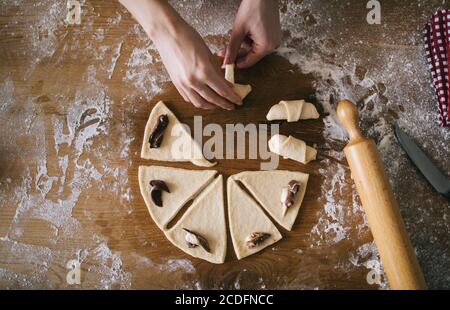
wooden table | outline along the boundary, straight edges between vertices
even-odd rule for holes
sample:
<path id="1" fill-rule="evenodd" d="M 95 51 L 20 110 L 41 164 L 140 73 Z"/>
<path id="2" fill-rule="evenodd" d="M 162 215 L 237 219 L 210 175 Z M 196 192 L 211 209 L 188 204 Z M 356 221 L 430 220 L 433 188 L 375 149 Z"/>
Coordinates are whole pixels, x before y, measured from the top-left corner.
<path id="1" fill-rule="evenodd" d="M 359 105 L 363 114 L 363 129 L 379 143 L 409 230 L 430 287 L 449 287 L 449 203 L 438 196 L 413 168 L 396 144 L 386 144 L 376 127 L 380 118 L 390 125 L 405 114 L 410 120 L 415 99 L 426 117 L 418 117 L 416 132 L 429 129 L 429 135 L 437 141 L 448 138 L 448 133 L 433 123 L 437 113 L 425 66 L 420 51 L 419 28 L 442 1 L 417 1 L 423 6 L 397 1 L 383 3 L 383 26 L 368 26 L 365 20 L 366 7 L 356 0 L 347 5 L 317 1 L 283 1 L 281 9 L 287 47 L 298 52 L 313 66 L 318 58 L 331 63 L 336 72 L 357 66 L 354 75 L 340 78 L 309 72 L 300 58 L 300 68 L 279 55 L 271 55 L 252 68 L 237 72 L 237 81 L 254 86 L 243 107 L 233 111 L 199 111 L 183 101 L 169 81 L 155 50 L 128 13 L 115 1 L 89 1 L 82 4 L 82 25 L 65 25 L 65 1 L 44 1 L 2 5 L 0 19 L 1 80 L 0 97 L 0 288 L 139 288 L 322 289 L 379 289 L 380 285 L 367 282 L 367 275 L 374 268 L 379 268 L 379 260 L 345 160 L 341 152 L 346 141 L 330 138 L 329 127 L 323 120 L 338 100 L 335 91 L 344 87 Z M 319 150 L 318 160 L 307 165 L 281 159 L 279 169 L 296 170 L 311 174 L 306 196 L 292 232 L 281 229 L 284 239 L 259 253 L 240 261 L 236 260 L 229 238 L 226 264 L 214 265 L 188 256 L 172 245 L 152 221 L 139 191 L 137 173 L 139 165 L 159 165 L 199 169 L 188 163 L 168 163 L 143 160 L 139 157 L 144 127 L 150 110 L 158 100 L 163 100 L 178 117 L 192 128 L 194 115 L 202 115 L 204 124 L 267 123 L 265 116 L 269 108 L 281 99 L 301 99 L 312 101 L 321 112 L 321 119 L 281 125 L 280 131 L 304 140 Z M 236 4 L 194 2 L 177 9 L 187 10 L 186 19 L 193 12 L 206 18 L 205 24 L 197 20 L 209 45 L 214 48 L 226 43 L 226 33 L 216 34 L 209 28 L 216 15 L 233 14 Z M 404 77 L 371 80 L 375 86 L 354 84 L 354 80 L 381 69 L 379 61 L 392 62 L 395 68 L 411 63 L 421 73 L 415 85 Z M 260 160 L 220 160 L 215 168 L 226 177 L 244 170 L 259 170 Z M 72 258 L 81 264 L 81 285 L 70 285 L 66 283 L 67 263 Z M 443 169 L 449 170 L 448 147 L 434 151 L 431 144 L 425 144 Z M 401 85 L 404 102 L 398 102 L 398 92 L 389 92 L 392 79 Z M 389 101 L 375 118 L 367 110 L 385 100 Z M 404 54 L 405 59 L 385 59 L 380 51 Z M 293 19 L 305 30 L 298 37 L 290 27 Z M 330 102 L 324 102 L 322 91 L 328 82 L 330 90 Z M 389 287 L 381 274 L 381 288 Z M 426 136 L 418 135 L 419 142 L 426 143 Z M 427 90 L 417 95 L 417 85 Z M 328 47 L 317 51 L 315 44 Z M 312 44 L 310 49 L 305 49 L 305 41 Z M 196 5 L 196 12 L 185 8 Z M 393 163 L 392 152 L 399 154 Z M 407 11 L 407 19 L 399 8 Z"/>

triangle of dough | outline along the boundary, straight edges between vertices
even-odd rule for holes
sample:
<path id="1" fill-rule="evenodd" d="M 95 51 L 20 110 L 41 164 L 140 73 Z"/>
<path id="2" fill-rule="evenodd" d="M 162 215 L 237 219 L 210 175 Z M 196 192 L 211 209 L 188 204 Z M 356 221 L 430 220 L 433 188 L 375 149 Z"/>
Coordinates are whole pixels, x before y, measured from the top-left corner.
<path id="1" fill-rule="evenodd" d="M 244 99 L 252 90 L 252 89 L 251 85 L 243 85 L 235 83 L 234 72 L 235 65 L 233 64 L 228 64 L 226 65 L 225 66 L 225 79 L 229 82 L 233 84 L 233 90 L 238 94 L 241 99 Z"/>
<path id="2" fill-rule="evenodd" d="M 233 86 L 233 90 L 238 94 L 241 99 L 243 99 L 252 91 L 252 87 L 249 85 L 234 84 Z"/>
<path id="3" fill-rule="evenodd" d="M 287 230 L 291 230 L 296 219 L 305 194 L 309 175 L 300 172 L 284 171 L 276 170 L 278 171 L 265 171 L 243 172 L 233 176 L 233 178 L 240 181 L 267 212 L 282 226 Z M 285 214 L 281 203 L 281 195 L 283 188 L 287 187 L 288 183 L 293 180 L 296 181 L 300 184 L 300 189 L 296 196 L 295 202 L 293 206 L 291 206 Z"/>
<path id="4" fill-rule="evenodd" d="M 178 212 L 184 205 L 201 191 L 212 180 L 217 171 L 209 170 L 204 170 L 200 171 L 158 166 L 140 166 L 138 174 L 140 190 L 152 218 L 159 228 L 164 229 L 171 220 L 175 217 Z M 150 180 L 161 180 L 165 182 L 171 193 L 162 192 L 163 207 L 159 207 L 153 204 L 150 194 Z"/>
<path id="5" fill-rule="evenodd" d="M 255 253 L 280 240 L 282 237 L 279 231 L 271 221 L 264 213 L 257 203 L 237 184 L 235 180 L 232 177 L 228 179 L 227 186 L 228 209 L 230 233 L 238 260 Z M 271 236 L 261 244 L 251 249 L 246 246 L 246 237 L 255 232 L 269 233 Z"/>
<path id="6" fill-rule="evenodd" d="M 191 136 L 189 132 L 184 129 L 175 115 L 167 107 L 161 100 L 154 107 L 151 112 L 145 128 L 144 138 L 140 156 L 145 159 L 149 159 L 161 161 L 189 161 L 198 166 L 207 167 L 211 167 L 215 165 L 204 158 L 200 147 Z M 164 132 L 163 140 L 159 148 L 150 148 L 149 139 L 150 136 L 157 123 L 158 117 L 164 114 L 168 116 L 169 122 L 167 127 Z M 172 151 L 172 147 L 174 143 L 185 146 L 193 150 L 187 154 L 175 154 Z M 170 134 L 172 133 L 176 133 L 178 135 Z"/>
<path id="7" fill-rule="evenodd" d="M 187 211 L 177 223 L 176 225 L 166 232 L 167 238 L 176 246 L 189 255 L 203 259 L 212 263 L 220 264 L 225 261 L 227 240 L 224 205 L 223 186 L 223 177 L 220 175 L 197 197 Z M 188 229 L 203 236 L 208 242 L 211 252 L 210 254 L 200 246 L 193 248 L 188 247 L 185 240 L 185 232 L 183 228 Z"/>

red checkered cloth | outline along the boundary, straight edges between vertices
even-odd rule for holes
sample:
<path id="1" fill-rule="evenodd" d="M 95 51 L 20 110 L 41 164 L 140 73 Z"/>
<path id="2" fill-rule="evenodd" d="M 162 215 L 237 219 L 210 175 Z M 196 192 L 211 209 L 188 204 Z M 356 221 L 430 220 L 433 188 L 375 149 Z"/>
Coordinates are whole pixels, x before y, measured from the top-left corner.
<path id="1" fill-rule="evenodd" d="M 437 12 L 432 16 L 432 20 L 425 25 L 424 34 L 424 40 L 428 65 L 432 75 L 433 82 L 439 107 L 439 119 L 441 126 L 450 126 L 450 107 L 449 76 L 450 42 L 450 10 L 443 10 Z"/>

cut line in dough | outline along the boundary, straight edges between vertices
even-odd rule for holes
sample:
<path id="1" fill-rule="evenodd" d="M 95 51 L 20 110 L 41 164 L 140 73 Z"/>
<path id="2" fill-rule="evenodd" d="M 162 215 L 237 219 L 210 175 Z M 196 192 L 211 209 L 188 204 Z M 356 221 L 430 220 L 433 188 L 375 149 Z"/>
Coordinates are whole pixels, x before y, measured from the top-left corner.
<path id="1" fill-rule="evenodd" d="M 301 172 L 275 170 L 277 171 L 246 171 L 232 176 L 232 178 L 241 182 L 259 203 L 281 226 L 290 231 L 296 219 L 306 191 L 309 175 Z M 281 201 L 282 190 L 285 189 L 290 181 L 295 181 L 301 186 L 295 197 L 294 204 L 284 213 Z"/>
<path id="2" fill-rule="evenodd" d="M 223 187 L 223 176 L 219 175 L 196 199 L 179 221 L 172 228 L 165 232 L 167 238 L 177 247 L 191 256 L 203 259 L 212 263 L 219 264 L 223 263 L 225 260 L 227 244 L 227 239 L 224 204 Z M 210 254 L 200 246 L 190 248 L 185 241 L 185 234 L 184 227 L 199 234 L 207 240 L 210 248 Z"/>
<path id="3" fill-rule="evenodd" d="M 191 170 L 159 166 L 140 166 L 138 172 L 139 184 L 140 190 L 150 214 L 154 221 L 160 229 L 165 229 L 167 225 L 176 215 L 184 205 L 194 197 L 209 184 L 218 171 L 211 170 Z M 162 192 L 162 198 L 163 206 L 159 207 L 154 204 L 150 194 L 150 180 L 160 180 L 165 182 L 170 192 Z"/>
<path id="4" fill-rule="evenodd" d="M 231 176 L 227 182 L 228 213 L 229 219 L 229 227 L 233 245 L 237 258 L 240 259 L 258 252 L 280 240 L 282 237 L 279 231 L 268 217 L 264 213 L 261 208 L 237 183 Z M 257 245 L 256 247 L 250 248 L 246 245 L 246 239 L 253 233 L 269 233 L 270 237 L 261 244 Z"/>
<path id="5" fill-rule="evenodd" d="M 203 167 L 211 167 L 215 165 L 204 158 L 201 147 L 195 141 L 190 134 L 180 122 L 171 110 L 160 100 L 154 107 L 151 112 L 146 125 L 144 134 L 143 143 L 141 151 L 141 158 L 162 161 L 191 162 L 195 165 Z M 158 121 L 159 115 L 167 115 L 169 121 L 167 127 L 164 131 L 163 139 L 159 148 L 150 148 L 149 138 Z M 181 151 L 176 151 L 174 146 L 180 146 Z"/>
<path id="6" fill-rule="evenodd" d="M 234 72 L 235 65 L 233 64 L 229 64 L 225 65 L 225 79 L 229 82 L 233 84 L 233 90 L 238 94 L 241 99 L 244 99 L 252 90 L 252 89 L 251 85 L 245 85 L 237 84 L 235 83 Z"/>
<path id="7" fill-rule="evenodd" d="M 279 120 L 286 120 L 289 122 L 295 122 L 300 120 L 317 119 L 321 116 L 320 115 L 314 105 L 304 100 L 296 100 L 292 101 L 281 101 L 277 104 L 271 107 L 266 117 L 268 121 Z"/>
<path id="8" fill-rule="evenodd" d="M 271 152 L 281 155 L 285 158 L 294 160 L 304 164 L 306 164 L 316 159 L 317 155 L 317 150 L 311 147 L 307 146 L 305 142 L 301 140 L 295 138 L 291 136 L 287 137 L 287 136 L 276 134 L 269 140 L 268 145 Z"/>

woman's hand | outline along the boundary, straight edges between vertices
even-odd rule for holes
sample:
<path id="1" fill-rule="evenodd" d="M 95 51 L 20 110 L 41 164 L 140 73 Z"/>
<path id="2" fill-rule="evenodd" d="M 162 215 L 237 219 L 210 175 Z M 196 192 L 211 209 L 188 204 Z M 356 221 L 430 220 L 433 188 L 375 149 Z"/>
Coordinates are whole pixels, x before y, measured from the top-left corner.
<path id="1" fill-rule="evenodd" d="M 278 1 L 274 0 L 243 0 L 236 16 L 229 45 L 218 54 L 224 58 L 224 64 L 236 63 L 236 68 L 246 68 L 252 66 L 264 57 L 269 54 L 280 45 L 282 36 L 280 22 L 279 18 Z"/>
<path id="2" fill-rule="evenodd" d="M 233 91 L 231 83 L 226 81 L 220 68 L 215 64 L 212 54 L 199 34 L 183 20 L 167 1 L 157 0 L 120 0 L 142 26 L 157 48 L 164 64 L 174 84 L 185 101 L 191 102 L 195 107 L 206 109 L 212 109 L 218 106 L 228 110 L 233 110 L 236 104 L 242 104 L 241 98 Z"/>
<path id="3" fill-rule="evenodd" d="M 232 90 L 232 84 L 226 81 L 220 68 L 214 61 L 212 54 L 198 33 L 183 21 L 176 27 L 176 33 L 172 34 L 156 35 L 154 41 L 160 54 L 164 64 L 173 82 L 185 101 L 191 102 L 195 107 L 206 109 L 212 109 L 218 106 L 228 110 L 233 110 L 235 104 L 241 105 L 243 100 Z"/>

